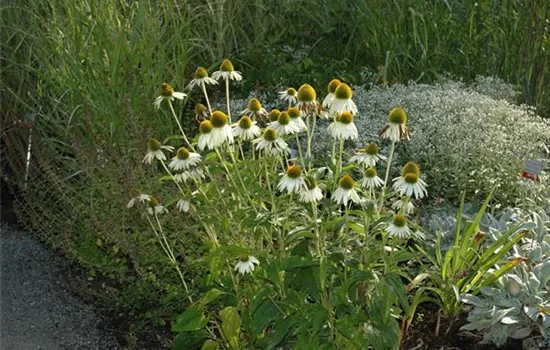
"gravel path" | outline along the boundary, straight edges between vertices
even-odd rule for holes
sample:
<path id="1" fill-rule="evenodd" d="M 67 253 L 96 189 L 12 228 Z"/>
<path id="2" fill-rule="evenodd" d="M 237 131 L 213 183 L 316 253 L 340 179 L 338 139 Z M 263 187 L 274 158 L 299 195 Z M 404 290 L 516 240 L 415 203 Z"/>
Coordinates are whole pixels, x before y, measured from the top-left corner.
<path id="1" fill-rule="evenodd" d="M 0 350 L 61 349 L 95 349 L 108 350 L 120 348 L 112 334 L 98 328 L 104 321 L 103 317 L 93 310 L 93 306 L 84 303 L 69 292 L 62 268 L 56 264 L 50 251 L 45 247 L 31 234 L 14 230 L 4 225 L 0 228 L 1 251 L 0 298 Z"/>

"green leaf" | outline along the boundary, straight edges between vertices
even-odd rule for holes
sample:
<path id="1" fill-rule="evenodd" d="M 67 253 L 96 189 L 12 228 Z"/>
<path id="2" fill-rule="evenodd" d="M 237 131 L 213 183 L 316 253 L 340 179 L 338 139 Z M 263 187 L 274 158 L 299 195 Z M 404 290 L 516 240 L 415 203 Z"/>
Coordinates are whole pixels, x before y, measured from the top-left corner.
<path id="1" fill-rule="evenodd" d="M 177 317 L 176 323 L 172 326 L 172 331 L 179 332 L 191 332 L 200 330 L 206 326 L 209 320 L 203 313 L 202 308 L 195 306 L 188 309 L 183 313 Z"/>
<path id="2" fill-rule="evenodd" d="M 201 348 L 201 350 L 218 350 L 219 348 L 219 343 L 211 339 L 209 339 L 205 341 Z"/>
<path id="3" fill-rule="evenodd" d="M 235 349 L 238 348 L 238 340 L 242 321 L 240 316 L 236 308 L 232 307 L 227 307 L 220 311 L 220 317 L 222 322 L 221 327 L 222 327 L 222 331 L 230 346 L 230 347 Z"/>
<path id="4" fill-rule="evenodd" d="M 204 330 L 197 332 L 191 332 L 179 333 L 174 340 L 172 346 L 172 350 L 182 350 L 197 349 L 204 340 L 209 338 L 209 334 Z"/>
<path id="5" fill-rule="evenodd" d="M 202 308 L 211 302 L 215 300 L 220 296 L 224 294 L 225 293 L 215 288 L 213 288 L 206 293 L 199 303 L 201 308 Z"/>

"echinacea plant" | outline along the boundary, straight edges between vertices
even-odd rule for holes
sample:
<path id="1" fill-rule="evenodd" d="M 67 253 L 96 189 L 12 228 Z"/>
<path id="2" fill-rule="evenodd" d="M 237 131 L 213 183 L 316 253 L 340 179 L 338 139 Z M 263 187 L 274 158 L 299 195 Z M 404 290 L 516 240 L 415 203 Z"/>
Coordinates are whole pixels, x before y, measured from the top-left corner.
<path id="1" fill-rule="evenodd" d="M 173 329 L 177 334 L 173 349 L 204 348 L 208 349 L 269 348 L 288 346 L 297 349 L 319 348 L 326 343 L 334 348 L 357 349 L 398 349 L 403 334 L 398 321 L 410 320 L 419 302 L 435 298 L 446 315 L 455 315 L 461 304 L 455 295 L 472 291 L 499 277 L 505 269 L 499 269 L 489 279 L 484 276 L 516 241 L 516 236 L 507 233 L 487 249 L 481 247 L 482 235 L 476 230 L 480 217 L 463 229 L 459 225 L 454 246 L 444 253 L 439 245 L 427 276 L 413 279 L 405 264 L 424 252 L 419 244 L 425 236 L 412 214 L 421 211 L 421 203 L 428 194 L 429 186 L 422 178 L 419 164 L 409 161 L 399 174 L 391 174 L 392 159 L 396 143 L 409 138 L 406 111 L 398 106 L 388 112 L 388 124 L 378 142 L 391 142 L 390 153 L 383 155 L 374 139 L 353 155 L 345 150 L 344 143 L 356 140 L 360 132 L 353 122 L 362 116 L 355 105 L 351 86 L 336 79 L 330 82 L 324 108 L 318 101 L 315 89 L 306 83 L 296 90 L 290 87 L 280 94 L 285 107 L 267 112 L 257 96 L 250 99 L 233 124 L 228 82 L 243 78 L 228 59 L 211 78 L 225 83 L 226 110 L 211 110 L 205 85 L 215 86 L 205 69 L 197 68 L 192 86 L 200 86 L 208 107 L 196 105 L 195 114 L 201 120 L 196 137 L 188 138 L 179 124 L 181 136 L 166 135 L 163 143 L 153 138 L 143 162 L 152 167 L 155 178 L 161 170 L 162 198 L 133 191 L 130 207 L 141 211 L 167 260 L 170 271 L 175 271 L 183 287 L 182 314 L 176 318 Z M 313 136 L 319 118 L 331 119 L 323 137 L 333 141 L 333 153 L 311 155 Z M 424 279 L 434 284 L 418 288 L 421 293 L 410 304 L 403 279 L 412 280 L 414 286 Z M 159 101 L 168 100 L 172 113 L 176 117 L 169 95 L 161 95 Z M 184 222 L 185 230 L 177 230 L 176 222 Z M 304 153 L 300 139 L 307 145 Z"/>

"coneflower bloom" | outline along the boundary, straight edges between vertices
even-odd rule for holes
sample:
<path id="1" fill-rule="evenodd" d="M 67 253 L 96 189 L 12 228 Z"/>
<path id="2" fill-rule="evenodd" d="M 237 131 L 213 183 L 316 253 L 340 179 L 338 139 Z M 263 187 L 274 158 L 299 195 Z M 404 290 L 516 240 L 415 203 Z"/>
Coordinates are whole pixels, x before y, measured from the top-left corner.
<path id="1" fill-rule="evenodd" d="M 292 122 L 290 117 L 287 112 L 281 112 L 278 117 L 277 121 L 269 123 L 269 126 L 273 128 L 280 136 L 291 135 L 299 132 L 299 126 Z"/>
<path id="2" fill-rule="evenodd" d="M 268 115 L 268 120 L 269 122 L 273 122 L 277 121 L 278 118 L 281 112 L 277 109 L 274 109 L 270 111 Z"/>
<path id="3" fill-rule="evenodd" d="M 302 132 L 307 130 L 307 126 L 301 117 L 302 113 L 297 107 L 292 107 L 287 110 L 287 112 L 291 119 L 291 123 L 292 123 L 298 127 L 298 132 Z"/>
<path id="4" fill-rule="evenodd" d="M 412 232 L 411 231 L 407 225 L 407 220 L 405 216 L 401 215 L 395 215 L 392 221 L 388 226 L 387 231 L 390 237 L 409 238 Z"/>
<path id="5" fill-rule="evenodd" d="M 348 84 L 342 83 L 335 88 L 334 97 L 331 102 L 330 113 L 333 114 L 338 114 L 344 112 L 349 112 L 356 116 L 358 112 L 357 108 L 355 104 L 352 100 L 353 93 L 351 88 Z"/>
<path id="6" fill-rule="evenodd" d="M 346 206 L 351 199 L 351 202 L 358 203 L 360 199 L 357 193 L 354 188 L 355 186 L 355 182 L 353 178 L 349 175 L 344 175 L 339 181 L 339 185 L 337 189 L 333 193 L 331 198 L 338 204 Z"/>
<path id="7" fill-rule="evenodd" d="M 209 149 L 213 149 L 214 147 L 213 139 L 212 138 L 212 134 L 213 126 L 210 120 L 206 120 L 202 122 L 201 122 L 199 126 L 199 132 L 200 134 L 198 140 L 198 146 L 199 150 Z"/>
<path id="8" fill-rule="evenodd" d="M 177 209 L 181 212 L 188 212 L 190 208 L 190 202 L 184 199 L 180 199 L 177 203 L 176 205 Z"/>
<path id="9" fill-rule="evenodd" d="M 238 123 L 233 124 L 233 132 L 234 136 L 239 138 L 244 141 L 248 141 L 255 138 L 261 134 L 261 130 L 257 125 L 256 121 L 251 120 L 251 118 L 247 116 L 242 116 Z"/>
<path id="10" fill-rule="evenodd" d="M 401 212 L 405 214 L 411 214 L 414 210 L 414 205 L 410 200 L 408 197 L 403 197 L 403 198 L 396 201 L 392 204 L 392 209 L 398 212 Z"/>
<path id="11" fill-rule="evenodd" d="M 242 76 L 240 72 L 234 70 L 234 67 L 232 63 L 229 59 L 225 59 L 221 64 L 220 66 L 220 70 L 215 72 L 212 74 L 212 78 L 216 80 L 220 80 L 223 79 L 224 81 L 231 80 L 240 81 L 242 80 Z"/>
<path id="12" fill-rule="evenodd" d="M 210 121 L 212 124 L 213 128 L 211 132 L 212 136 L 212 143 L 214 148 L 222 145 L 227 142 L 233 143 L 234 139 L 233 135 L 233 131 L 231 127 L 228 123 L 229 119 L 227 115 L 220 111 L 214 111 L 211 116 Z"/>
<path id="13" fill-rule="evenodd" d="M 175 147 L 162 145 L 156 138 L 151 138 L 148 142 L 148 150 L 144 158 L 143 157 L 143 162 L 146 163 L 151 164 L 155 159 L 163 161 L 167 159 L 163 151 L 166 150 L 172 152 Z"/>
<path id="14" fill-rule="evenodd" d="M 401 196 L 405 195 L 409 197 L 413 196 L 417 199 L 423 198 L 427 193 L 426 187 L 427 185 L 424 181 L 420 179 L 420 172 L 418 166 L 411 162 L 405 165 L 402 172 L 402 176 L 398 177 L 393 180 L 394 182 L 393 187 L 399 192 Z"/>
<path id="15" fill-rule="evenodd" d="M 181 92 L 175 92 L 173 87 L 169 84 L 167 83 L 163 83 L 161 87 L 161 94 L 154 100 L 153 104 L 158 110 L 163 100 L 175 101 L 173 100 L 176 99 L 182 100 L 187 96 L 185 93 Z"/>
<path id="16" fill-rule="evenodd" d="M 259 261 L 256 257 L 247 255 L 243 255 L 239 260 L 239 262 L 235 265 L 235 269 L 234 270 L 239 272 L 242 275 L 253 272 L 254 270 L 256 265 L 259 265 Z"/>
<path id="17" fill-rule="evenodd" d="M 381 138 L 387 138 L 394 142 L 398 142 L 404 139 L 409 141 L 409 133 L 408 129 L 406 125 L 407 119 L 407 115 L 404 109 L 399 107 L 395 107 L 389 114 L 388 119 L 388 124 L 384 127 L 380 133 Z"/>
<path id="18" fill-rule="evenodd" d="M 319 187 L 315 178 L 311 176 L 307 176 L 305 180 L 306 187 L 301 189 L 299 193 L 299 201 L 305 203 L 315 203 L 322 199 L 323 195 L 322 191 Z"/>
<path id="19" fill-rule="evenodd" d="M 206 85 L 217 85 L 218 83 L 216 80 L 208 76 L 208 73 L 206 69 L 202 67 L 198 67 L 194 73 L 194 77 L 188 85 L 189 90 L 197 86 L 198 86 L 202 88 Z"/>
<path id="20" fill-rule="evenodd" d="M 256 150 L 264 151 L 264 154 L 272 156 L 274 155 L 289 154 L 290 150 L 287 143 L 281 138 L 280 138 L 275 130 L 271 128 L 269 128 L 264 131 L 263 135 L 256 139 L 251 142 L 255 145 Z"/>
<path id="21" fill-rule="evenodd" d="M 279 98 L 290 105 L 292 105 L 296 104 L 298 92 L 293 88 L 287 88 L 286 90 L 282 91 L 279 92 Z"/>
<path id="22" fill-rule="evenodd" d="M 130 200 L 127 205 L 127 208 L 132 208 L 137 202 L 144 203 L 148 202 L 151 200 L 151 196 L 146 194 L 142 194 L 140 190 L 136 189 L 132 189 L 131 194 L 132 198 Z"/>
<path id="23" fill-rule="evenodd" d="M 316 98 L 317 98 L 316 92 L 312 86 L 308 84 L 303 84 L 299 89 L 297 95 L 297 99 L 298 101 L 295 106 L 305 113 L 308 114 L 320 114 L 322 107 Z"/>
<path id="24" fill-rule="evenodd" d="M 200 168 L 195 168 L 193 169 L 187 170 L 180 173 L 174 175 L 174 180 L 179 183 L 184 183 L 191 180 L 196 181 L 200 181 L 205 178 L 204 171 Z"/>
<path id="25" fill-rule="evenodd" d="M 170 162 L 168 166 L 174 171 L 187 170 L 198 165 L 201 161 L 201 155 L 197 153 L 191 152 L 185 147 L 182 147 L 177 150 L 176 155 Z"/>
<path id="26" fill-rule="evenodd" d="M 150 201 L 148 202 L 148 206 L 147 210 L 150 215 L 167 213 L 168 211 L 160 202 L 160 200 L 156 197 L 151 197 Z"/>
<path id="27" fill-rule="evenodd" d="M 332 102 L 334 98 L 334 93 L 336 89 L 341 83 L 341 81 L 337 79 L 334 79 L 329 82 L 327 89 L 328 93 L 324 100 L 323 101 L 322 106 L 326 109 L 330 109 L 332 105 Z"/>
<path id="28" fill-rule="evenodd" d="M 365 175 L 361 181 L 361 185 L 365 188 L 370 189 L 368 190 L 380 187 L 384 185 L 384 181 L 381 178 L 377 176 L 377 172 L 375 168 L 369 168 L 365 170 Z"/>
<path id="29" fill-rule="evenodd" d="M 366 167 L 375 167 L 378 161 L 382 160 L 386 160 L 387 158 L 379 153 L 379 147 L 375 144 L 371 143 L 365 148 L 360 149 L 350 158 L 349 162 L 360 164 Z"/>
<path id="30" fill-rule="evenodd" d="M 336 117 L 335 121 L 331 123 L 328 127 L 328 131 L 333 138 L 338 139 L 348 139 L 353 140 L 358 138 L 358 132 L 356 127 L 353 121 L 353 115 L 349 112 L 343 112 Z"/>
<path id="31" fill-rule="evenodd" d="M 241 113 L 249 116 L 254 119 L 258 118 L 259 119 L 264 119 L 268 114 L 266 110 L 262 106 L 261 102 L 256 98 L 252 98 L 248 103 L 247 108 L 243 111 Z"/>
<path id="32" fill-rule="evenodd" d="M 208 118 L 209 114 L 208 115 L 207 107 L 200 103 L 197 103 L 195 106 L 194 113 L 195 111 L 195 119 L 200 122 Z"/>
<path id="33" fill-rule="evenodd" d="M 285 174 L 281 179 L 278 184 L 278 191 L 286 191 L 290 194 L 299 192 L 306 187 L 305 179 L 303 175 L 303 170 L 301 166 L 291 165 Z"/>

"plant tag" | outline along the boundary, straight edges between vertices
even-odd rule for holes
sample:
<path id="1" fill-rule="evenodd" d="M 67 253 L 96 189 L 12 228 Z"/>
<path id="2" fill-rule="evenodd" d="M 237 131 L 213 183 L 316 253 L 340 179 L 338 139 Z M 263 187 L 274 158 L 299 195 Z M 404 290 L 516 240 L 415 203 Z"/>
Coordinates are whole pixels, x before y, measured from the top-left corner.
<path id="1" fill-rule="evenodd" d="M 524 162 L 524 168 L 522 174 L 522 178 L 527 178 L 532 180 L 538 182 L 540 181 L 539 176 L 541 174 L 543 166 L 543 162 L 540 160 L 528 160 Z"/>

